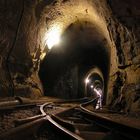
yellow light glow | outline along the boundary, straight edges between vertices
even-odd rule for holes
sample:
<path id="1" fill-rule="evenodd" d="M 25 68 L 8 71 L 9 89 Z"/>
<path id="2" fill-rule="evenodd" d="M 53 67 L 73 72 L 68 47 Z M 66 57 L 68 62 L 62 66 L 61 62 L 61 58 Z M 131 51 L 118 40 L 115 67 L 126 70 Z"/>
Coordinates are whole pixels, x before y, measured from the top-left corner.
<path id="1" fill-rule="evenodd" d="M 49 49 L 50 49 L 55 45 L 59 44 L 60 43 L 60 39 L 61 33 L 60 27 L 56 26 L 57 27 L 53 26 L 55 27 L 51 28 L 49 32 L 47 33 L 46 38 L 46 43 Z"/>

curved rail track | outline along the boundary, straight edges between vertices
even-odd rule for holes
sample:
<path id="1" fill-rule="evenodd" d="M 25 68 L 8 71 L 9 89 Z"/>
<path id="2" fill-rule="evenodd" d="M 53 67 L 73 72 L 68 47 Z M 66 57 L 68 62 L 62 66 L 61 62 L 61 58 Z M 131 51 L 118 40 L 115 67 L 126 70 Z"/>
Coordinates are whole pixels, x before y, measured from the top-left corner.
<path id="1" fill-rule="evenodd" d="M 140 138 L 140 128 L 137 128 L 131 127 L 125 124 L 119 123 L 110 119 L 97 114 L 96 112 L 91 111 L 86 108 L 89 104 L 95 104 L 93 103 L 97 101 L 97 98 L 93 99 L 83 98 L 85 99 L 75 100 L 63 101 L 54 103 L 52 102 L 37 103 L 37 101 L 35 104 L 39 105 L 40 113 L 41 114 L 30 117 L 22 119 L 18 119 L 15 121 L 16 127 L 0 135 L 0 140 L 20 140 L 24 139 L 28 140 L 29 139 L 34 140 L 51 140 L 55 139 L 62 140 L 68 139 L 70 140 L 74 139 L 81 140 L 87 139 L 85 140 L 139 140 Z M 77 104 L 66 108 L 66 109 L 57 112 L 58 106 L 61 106 L 61 103 L 74 103 L 76 102 Z M 42 132 L 48 136 L 43 136 L 43 138 L 41 139 L 40 137 Z M 53 136 L 49 139 L 48 137 L 49 133 L 53 134 L 55 136 Z M 50 132 L 46 134 L 46 131 Z M 54 112 L 51 110 L 55 110 Z M 53 113 L 56 112 L 58 113 Z"/>

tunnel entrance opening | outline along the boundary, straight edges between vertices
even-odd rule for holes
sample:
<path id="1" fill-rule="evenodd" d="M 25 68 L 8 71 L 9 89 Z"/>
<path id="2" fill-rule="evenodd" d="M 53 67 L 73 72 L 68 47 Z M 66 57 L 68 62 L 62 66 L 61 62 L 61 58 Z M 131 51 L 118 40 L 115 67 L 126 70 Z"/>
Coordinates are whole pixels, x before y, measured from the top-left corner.
<path id="1" fill-rule="evenodd" d="M 93 24 L 87 21 L 83 21 L 79 22 L 79 21 L 72 24 L 66 29 L 61 38 L 61 44 L 54 46 L 43 60 L 40 66 L 40 68 L 39 75 L 43 85 L 45 95 L 48 96 L 54 96 L 64 98 L 77 98 L 84 97 L 85 95 L 85 85 L 84 81 L 85 79 L 85 75 L 94 67 L 98 67 L 101 71 L 103 75 L 104 83 L 104 94 L 106 94 L 107 90 L 107 85 L 109 72 L 110 60 L 110 51 L 108 48 L 108 44 L 106 39 L 103 35 L 101 31 Z"/>

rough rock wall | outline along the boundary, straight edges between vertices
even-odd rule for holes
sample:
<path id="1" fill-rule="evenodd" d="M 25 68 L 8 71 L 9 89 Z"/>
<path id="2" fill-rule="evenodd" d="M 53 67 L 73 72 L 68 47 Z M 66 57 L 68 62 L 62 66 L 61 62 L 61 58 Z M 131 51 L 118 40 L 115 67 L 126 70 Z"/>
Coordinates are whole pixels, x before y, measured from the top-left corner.
<path id="1" fill-rule="evenodd" d="M 15 3 L 8 3 L 7 1 L 1 0 L 0 3 L 0 92 L 1 96 L 10 96 L 12 89 L 12 81 L 10 73 L 9 74 L 7 67 L 8 69 L 8 60 L 11 47 L 14 43 L 15 38 L 16 34 L 17 26 L 18 26 L 18 22 L 17 22 L 21 16 L 22 3 L 16 1 L 12 1 Z M 16 16 L 13 16 L 14 15 Z"/>
<path id="2" fill-rule="evenodd" d="M 44 8 L 44 15 L 42 15 L 47 17 L 46 21 L 47 25 L 52 24 L 52 26 L 56 27 L 60 25 L 62 30 L 62 32 L 69 28 L 73 26 L 73 24 L 82 22 L 86 23 L 84 26 L 87 26 L 87 23 L 91 23 L 90 26 L 91 26 L 89 31 L 85 32 L 81 30 L 79 32 L 79 28 L 76 26 L 74 33 L 72 31 L 73 37 L 70 37 L 73 39 L 67 47 L 68 49 L 65 51 L 69 52 L 69 48 L 73 46 L 72 45 L 71 42 L 75 43 L 78 39 L 85 44 L 85 48 L 86 47 L 90 44 L 91 40 L 89 42 L 84 38 L 88 37 L 93 39 L 92 41 L 95 39 L 94 43 L 102 40 L 102 43 L 105 35 L 105 38 L 109 38 L 108 36 L 107 29 L 105 25 L 104 21 L 102 21 L 102 17 L 100 14 L 98 18 L 98 16 L 95 8 L 96 7 L 96 3 L 94 4 L 95 3 L 91 1 L 79 0 L 70 0 L 66 1 L 57 1 L 56 3 L 52 3 L 51 7 L 48 7 Z M 64 80 L 63 81 L 64 85 L 61 89 L 61 93 L 63 91 L 64 96 L 68 96 L 64 94 L 66 94 L 70 94 L 67 92 L 67 93 L 65 91 L 66 88 L 69 92 L 69 86 L 64 86 L 69 84 L 65 84 L 68 79 L 65 77 L 69 77 L 69 82 L 70 81 L 74 81 L 73 80 L 71 76 L 70 68 L 66 75 L 70 74 L 69 76 L 65 76 L 65 73 L 62 77 L 64 78 L 60 78 L 60 81 Z M 98 31 L 101 27 L 102 32 L 103 36 L 97 37 L 99 33 L 95 33 L 96 31 L 96 30 L 92 28 L 92 31 L 91 28 L 92 26 L 96 28 Z M 55 89 L 60 89 L 59 85 L 59 81 L 58 79 L 58 84 L 54 85 L 57 86 Z M 58 52 L 62 48 L 60 45 L 58 48 Z M 84 79 L 81 78 L 80 80 L 84 83 Z M 57 91 L 54 95 L 59 94 Z M 52 88 L 53 92 L 58 90 L 53 90 L 53 86 Z M 89 28 L 88 26 L 88 28 L 86 27 L 87 31 Z M 48 9 L 49 13 L 46 12 Z M 105 44 L 106 40 L 105 40 L 104 45 L 105 47 Z M 95 65 L 93 64 L 87 64 L 90 65 Z M 46 91 L 46 96 L 48 93 Z M 74 50 L 78 50 L 78 48 Z M 46 85 L 47 87 L 47 83 L 46 81 Z M 89 32 L 89 34 L 86 33 Z M 47 91 L 49 89 L 45 90 Z M 72 28 L 70 31 L 71 32 Z M 76 34 L 77 32 L 77 36 Z"/>
<path id="3" fill-rule="evenodd" d="M 110 75 L 110 82 L 109 89 L 111 89 L 109 92 L 109 96 L 107 97 L 111 98 L 108 101 L 111 106 L 111 108 L 115 109 L 119 111 L 123 111 L 127 112 L 131 110 L 132 111 L 136 110 L 140 108 L 140 98 L 139 100 L 140 94 L 140 45 L 140 34 L 139 36 L 140 28 L 140 7 L 137 0 L 126 0 L 122 1 L 118 0 L 108 0 L 108 4 L 112 11 L 111 15 L 112 19 L 110 20 L 109 21 L 109 29 L 112 35 L 112 37 L 115 43 L 117 54 L 117 66 L 116 71 L 114 74 Z"/>
<path id="4" fill-rule="evenodd" d="M 0 0 L 0 96 L 19 96 L 36 97 L 41 96 L 42 92 L 41 85 L 37 74 L 39 66 L 41 50 L 43 46 L 41 40 L 41 33 L 40 31 L 43 26 L 40 25 L 40 21 L 38 20 L 38 16 L 39 10 L 36 8 L 38 3 L 36 0 L 20 0 L 22 1 L 14 0 L 10 1 L 6 0 Z"/>
<path id="5" fill-rule="evenodd" d="M 81 0 L 81 4 L 79 0 L 79 3 L 79 4 L 90 15 L 91 14 L 90 7 L 92 5 L 94 10 L 98 13 L 99 18 L 102 18 L 104 22 L 105 23 L 109 33 L 111 41 L 111 58 L 110 75 L 109 79 L 107 104 L 109 104 L 112 109 L 115 109 L 119 111 L 125 111 L 134 110 L 139 108 L 140 100 L 139 101 L 140 79 L 140 71 L 139 67 L 140 61 L 139 51 L 140 53 L 139 42 L 139 7 L 135 5 L 137 5 L 138 1 L 127 0 L 123 1 L 113 0 L 109 0 L 106 2 L 101 0 L 96 1 L 98 0 L 87 1 L 87 3 L 83 7 L 82 3 L 83 1 Z M 65 2 L 61 1 L 54 3 L 57 5 L 52 6 L 53 11 L 50 11 L 51 18 L 50 19 L 58 21 L 57 16 L 61 15 L 60 18 L 64 16 L 63 14 L 67 15 L 67 10 L 64 14 L 63 11 L 63 7 L 67 7 L 71 4 L 74 8 L 74 4 L 75 2 L 75 6 L 78 2 L 78 1 L 74 1 L 70 0 Z M 65 74 L 62 79 L 59 81 L 66 81 Z M 61 18 L 64 20 L 65 22 L 65 18 Z M 81 12 L 80 8 L 79 13 Z M 90 4 L 89 8 L 88 4 Z M 71 77 L 70 80 L 72 80 Z M 66 88 L 66 86 L 63 87 Z M 74 14 L 74 9 L 73 12 Z"/>

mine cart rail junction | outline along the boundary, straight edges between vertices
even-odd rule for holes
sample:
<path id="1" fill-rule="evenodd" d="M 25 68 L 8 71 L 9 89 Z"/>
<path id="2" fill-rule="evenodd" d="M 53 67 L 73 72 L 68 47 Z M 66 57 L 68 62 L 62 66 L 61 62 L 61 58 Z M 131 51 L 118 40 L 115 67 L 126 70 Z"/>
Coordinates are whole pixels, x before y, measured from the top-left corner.
<path id="1" fill-rule="evenodd" d="M 97 98 L 91 99 L 93 98 L 84 98 L 76 100 L 77 99 L 71 100 L 59 100 L 51 102 L 45 99 L 39 100 L 33 100 L 17 97 L 16 96 L 15 100 L 9 101 L 4 101 L 0 103 L 0 113 L 11 111 L 12 110 L 29 109 L 33 107 L 37 107 L 39 109 L 39 113 L 36 115 L 18 119 L 14 120 L 15 127 L 7 130 L 0 134 L 0 140 L 8 140 L 37 139 L 41 140 L 46 138 L 46 140 L 51 139 L 57 139 L 61 140 L 65 139 L 90 140 L 105 140 L 109 139 L 118 140 L 139 140 L 140 136 L 140 128 L 130 126 L 129 124 L 122 123 L 109 118 L 103 115 L 107 110 L 103 108 L 102 110 L 98 111 L 93 109 L 94 104 L 97 102 Z M 52 134 L 53 131 L 53 135 L 48 133 L 46 135 L 46 133 L 50 129 Z M 108 109 L 108 113 L 115 113 L 110 111 Z M 52 135 L 51 138 L 48 138 L 48 135 Z M 103 112 L 100 114 L 97 112 Z M 88 108 L 92 108 L 92 110 Z"/>

